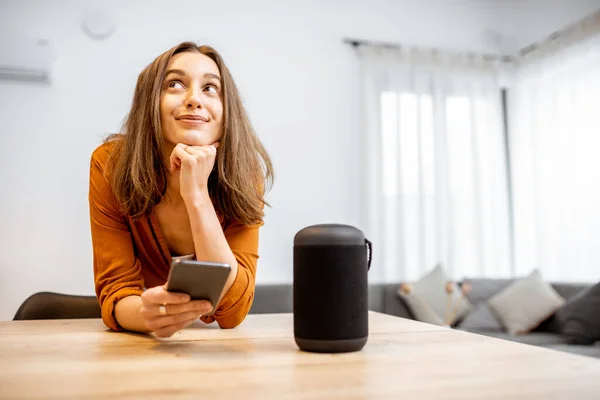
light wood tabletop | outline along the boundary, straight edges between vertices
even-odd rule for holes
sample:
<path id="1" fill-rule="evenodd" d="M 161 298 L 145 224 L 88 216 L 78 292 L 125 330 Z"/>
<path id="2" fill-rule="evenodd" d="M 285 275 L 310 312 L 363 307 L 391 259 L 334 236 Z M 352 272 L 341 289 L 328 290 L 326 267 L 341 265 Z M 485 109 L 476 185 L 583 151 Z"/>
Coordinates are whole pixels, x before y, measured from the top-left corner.
<path id="1" fill-rule="evenodd" d="M 150 335 L 111 332 L 98 320 L 61 320 L 0 322 L 0 398 L 88 399 L 93 398 L 163 398 L 302 399 L 309 398 L 332 399 L 369 399 L 374 398 L 407 399 L 451 398 L 462 399 L 573 399 L 600 398 L 600 360 L 482 336 L 371 312 L 369 341 L 362 351 L 342 354 L 315 354 L 298 351 L 293 339 L 293 320 L 291 314 L 249 315 L 241 326 L 231 330 L 220 330 L 215 324 L 205 325 L 200 322 L 168 339 L 159 340 Z"/>

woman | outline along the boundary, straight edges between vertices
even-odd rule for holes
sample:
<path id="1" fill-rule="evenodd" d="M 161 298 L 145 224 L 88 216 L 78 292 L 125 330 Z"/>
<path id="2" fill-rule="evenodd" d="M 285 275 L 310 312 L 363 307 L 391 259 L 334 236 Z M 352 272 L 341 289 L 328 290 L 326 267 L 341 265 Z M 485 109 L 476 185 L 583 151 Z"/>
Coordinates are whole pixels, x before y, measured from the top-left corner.
<path id="1" fill-rule="evenodd" d="M 272 166 L 268 155 L 253 131 L 230 73 L 219 54 L 212 47 L 185 42 L 160 55 L 139 75 L 130 112 L 124 126 L 124 133 L 110 136 L 93 154 L 91 159 L 89 201 L 94 260 L 95 285 L 104 323 L 111 329 L 154 333 L 159 337 L 169 337 L 200 317 L 206 324 L 216 320 L 221 328 L 232 328 L 242 323 L 253 301 L 258 245 L 258 231 L 262 223 L 265 185 L 273 182 Z M 204 316 L 213 306 L 206 301 L 191 301 L 188 295 L 168 292 L 164 289 L 172 259 L 177 256 L 228 263 L 232 268 L 214 315 Z"/>

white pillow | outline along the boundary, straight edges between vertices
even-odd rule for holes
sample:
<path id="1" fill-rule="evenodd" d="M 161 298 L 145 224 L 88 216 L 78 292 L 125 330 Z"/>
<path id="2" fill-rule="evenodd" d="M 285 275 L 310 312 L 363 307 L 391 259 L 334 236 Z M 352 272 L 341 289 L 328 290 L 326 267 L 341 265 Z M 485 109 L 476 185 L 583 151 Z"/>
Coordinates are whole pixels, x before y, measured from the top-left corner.
<path id="1" fill-rule="evenodd" d="M 543 321 L 555 312 L 565 301 L 548 283 L 544 282 L 539 272 L 535 269 L 529 276 L 518 280 L 495 295 L 488 301 L 488 305 L 491 310 L 500 320 L 508 332 L 515 335 L 527 333 L 536 327 Z"/>
<path id="2" fill-rule="evenodd" d="M 466 296 L 461 298 L 462 294 L 457 284 L 453 283 L 453 289 L 450 306 L 448 311 L 448 295 L 446 291 L 446 285 L 449 280 L 440 264 L 418 281 L 412 284 L 412 290 L 408 294 L 399 289 L 398 294 L 408 305 L 416 319 L 423 322 L 439 325 L 444 325 L 446 314 L 456 314 L 449 324 L 451 324 L 460 319 L 469 312 L 471 305 Z M 458 304 L 458 310 L 455 309 Z"/>

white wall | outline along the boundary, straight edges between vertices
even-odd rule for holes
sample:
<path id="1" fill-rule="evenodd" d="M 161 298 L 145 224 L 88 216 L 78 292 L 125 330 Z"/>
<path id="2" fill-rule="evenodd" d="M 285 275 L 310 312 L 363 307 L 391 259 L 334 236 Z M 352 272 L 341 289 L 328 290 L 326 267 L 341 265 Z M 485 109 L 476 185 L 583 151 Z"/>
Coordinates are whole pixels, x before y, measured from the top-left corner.
<path id="1" fill-rule="evenodd" d="M 104 134 L 117 131 L 128 109 L 137 73 L 157 55 L 183 39 L 209 43 L 221 51 L 239 86 L 256 129 L 274 160 L 277 181 L 267 199 L 271 203 L 261 235 L 258 283 L 292 281 L 292 238 L 300 228 L 315 223 L 338 222 L 360 226 L 360 106 L 357 59 L 351 47 L 342 43 L 342 37 L 349 37 L 462 50 L 497 52 L 498 46 L 483 33 L 490 25 L 489 4 L 466 1 L 343 1 L 335 2 L 307 1 L 285 4 L 281 1 L 127 1 L 94 2 L 90 1 L 0 0 L 0 35 L 21 34 L 50 41 L 56 53 L 51 85 L 5 81 L 0 81 L 0 169 L 3 190 L 0 201 L 0 319 L 11 319 L 19 305 L 29 294 L 44 290 L 93 295 L 92 257 L 87 204 L 89 156 Z M 100 5 L 117 17 L 118 26 L 115 34 L 105 41 L 91 40 L 81 30 L 81 18 L 91 5 Z"/>

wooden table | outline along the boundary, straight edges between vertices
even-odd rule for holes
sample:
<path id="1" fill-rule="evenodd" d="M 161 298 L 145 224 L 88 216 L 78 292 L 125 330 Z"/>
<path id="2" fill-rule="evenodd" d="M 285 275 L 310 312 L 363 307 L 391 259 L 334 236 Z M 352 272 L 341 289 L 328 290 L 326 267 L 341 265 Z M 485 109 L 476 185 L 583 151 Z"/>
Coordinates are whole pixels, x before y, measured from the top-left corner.
<path id="1" fill-rule="evenodd" d="M 249 315 L 241 326 L 232 330 L 219 330 L 215 324 L 206 326 L 200 322 L 169 339 L 159 340 L 149 335 L 109 332 L 99 320 L 72 320 L 0 322 L 0 398 L 51 398 L 70 399 L 109 398 L 145 399 L 153 397 L 186 398 L 279 399 L 283 398 L 360 399 L 382 398 L 399 399 L 453 398 L 460 399 L 509 399 L 560 398 L 569 399 L 600 398 L 600 360 L 476 335 L 376 313 L 370 313 L 370 340 L 361 352 L 341 354 L 313 354 L 299 351 L 294 343 L 292 314 Z"/>

